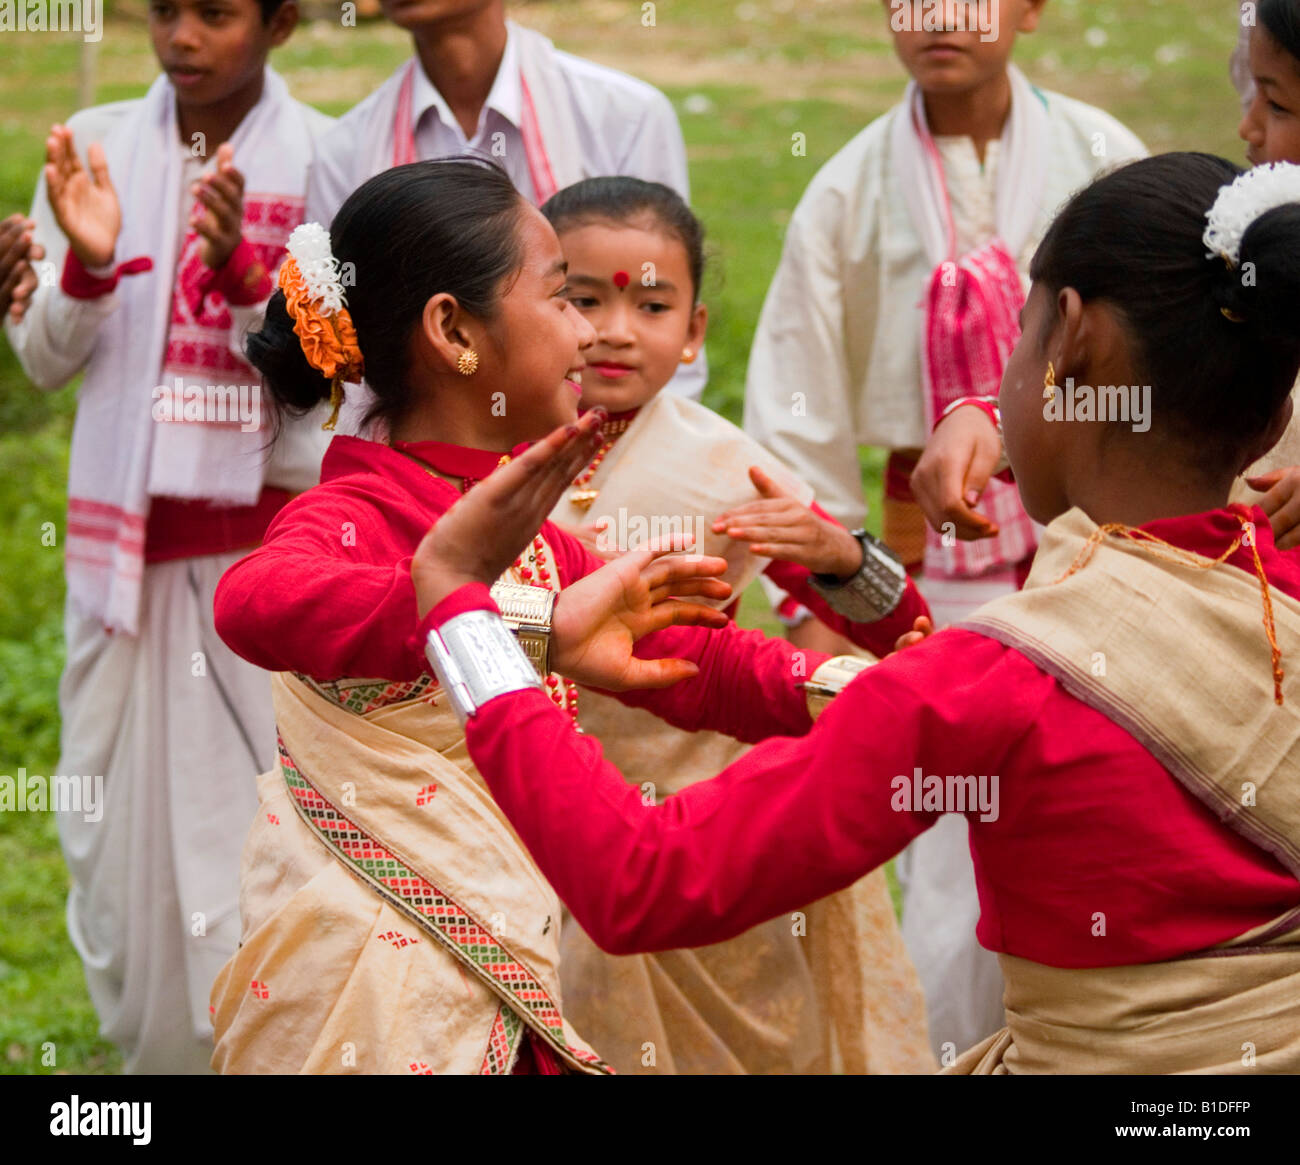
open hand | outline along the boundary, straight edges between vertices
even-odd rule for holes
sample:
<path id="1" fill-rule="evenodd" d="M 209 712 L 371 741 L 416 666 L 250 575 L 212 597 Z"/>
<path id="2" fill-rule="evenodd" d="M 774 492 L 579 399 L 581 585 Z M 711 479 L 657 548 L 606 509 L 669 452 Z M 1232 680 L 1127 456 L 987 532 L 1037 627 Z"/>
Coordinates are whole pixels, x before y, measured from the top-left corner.
<path id="1" fill-rule="evenodd" d="M 573 479 L 589 461 L 599 443 L 599 428 L 608 415 L 600 408 L 588 411 L 574 424 L 559 428 L 477 484 L 437 521 L 418 547 L 411 567 L 421 617 L 460 586 L 476 582 L 491 586 L 527 547 Z"/>
<path id="2" fill-rule="evenodd" d="M 627 553 L 565 588 L 557 599 L 552 620 L 552 659 L 556 672 L 587 686 L 613 690 L 665 687 L 698 674 L 697 664 L 679 658 L 641 659 L 633 655 L 634 642 L 648 634 L 673 625 L 725 626 L 729 620 L 723 612 L 702 604 L 685 601 L 687 596 L 702 595 L 712 599 L 729 599 L 732 588 L 718 577 L 728 569 L 726 559 L 706 556 L 662 557 L 686 546 L 680 537 L 658 548 Z"/>
<path id="3" fill-rule="evenodd" d="M 998 532 L 998 526 L 983 514 L 974 509 L 1002 455 L 1001 439 L 992 421 L 981 408 L 960 406 L 940 422 L 929 439 L 910 479 L 912 491 L 931 526 L 939 532 L 950 522 L 958 539 L 972 541 L 995 536 Z"/>
<path id="4" fill-rule="evenodd" d="M 118 197 L 110 179 L 106 158 L 102 145 L 92 142 L 87 153 L 89 171 L 83 166 L 75 150 L 72 133 L 66 126 L 54 125 L 46 141 L 47 164 L 44 168 L 48 199 L 58 224 L 68 238 L 70 247 L 82 264 L 89 268 L 103 268 L 112 261 L 121 227 L 121 210 Z"/>
<path id="5" fill-rule="evenodd" d="M 204 172 L 190 190 L 202 206 L 195 208 L 188 225 L 200 236 L 199 253 L 204 264 L 214 270 L 223 267 L 241 241 L 242 229 L 244 176 L 233 164 L 233 147 L 227 142 L 218 147 L 215 168 Z"/>
<path id="6" fill-rule="evenodd" d="M 1287 550 L 1300 545 L 1300 465 L 1273 470 L 1268 473 L 1246 478 L 1247 486 L 1265 495 L 1257 503 L 1269 518 L 1277 549 Z"/>
<path id="7" fill-rule="evenodd" d="M 760 500 L 745 503 L 723 513 L 712 525 L 713 533 L 724 533 L 733 540 L 749 542 L 749 551 L 756 555 L 797 563 L 816 573 L 848 579 L 862 566 L 862 548 L 849 532 L 837 524 L 824 519 L 790 495 L 758 466 L 749 469 L 750 478 L 760 495 Z"/>

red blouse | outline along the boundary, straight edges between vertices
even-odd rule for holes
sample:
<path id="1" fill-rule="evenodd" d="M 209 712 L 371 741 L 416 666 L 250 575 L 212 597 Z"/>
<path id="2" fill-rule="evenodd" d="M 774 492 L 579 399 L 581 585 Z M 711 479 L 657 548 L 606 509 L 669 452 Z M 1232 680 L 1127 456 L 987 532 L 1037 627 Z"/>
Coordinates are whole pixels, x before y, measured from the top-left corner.
<path id="1" fill-rule="evenodd" d="M 239 655 L 269 670 L 295 670 L 326 681 L 347 676 L 410 680 L 428 670 L 410 570 L 414 550 L 430 527 L 460 496 L 455 488 L 427 470 L 412 456 L 455 474 L 487 475 L 498 456 L 432 442 L 400 444 L 410 456 L 381 444 L 340 435 L 331 442 L 322 464 L 322 484 L 289 501 L 267 528 L 263 545 L 229 570 L 218 587 L 215 604 L 217 631 Z M 834 613 L 809 585 L 809 571 L 788 563 L 774 563 L 768 571 L 830 626 L 881 655 L 929 609 L 912 583 L 893 615 L 874 624 L 855 624 Z M 794 686 L 825 657 L 804 652 L 801 659 L 790 645 L 769 643 L 760 633 L 729 628 L 775 668 L 764 682 L 790 689 L 792 710 L 781 722 L 788 731 L 802 731 L 808 722 Z M 677 655 L 699 661 L 719 656 L 711 632 L 700 628 L 672 628 L 644 640 L 638 650 L 649 655 Z M 690 705 L 699 678 L 666 694 L 627 693 L 624 702 L 664 711 L 665 718 L 688 728 L 698 728 L 704 711 Z M 604 565 L 573 538 L 549 523 L 542 529 L 557 558 L 558 577 L 564 586 Z M 764 712 L 743 710 L 734 726 L 747 741 L 765 736 Z M 729 658 L 721 665 L 728 676 L 737 663 Z M 709 685 L 727 687 L 728 680 L 717 675 Z"/>
<path id="2" fill-rule="evenodd" d="M 698 718 L 702 726 L 727 730 L 747 707 L 753 728 L 770 715 L 766 741 L 718 775 L 651 807 L 603 758 L 598 741 L 575 734 L 561 711 L 536 690 L 509 694 L 489 702 L 467 725 L 469 753 L 545 875 L 595 942 L 615 954 L 712 944 L 843 888 L 891 857 L 936 820 L 937 813 L 892 808 L 898 776 L 998 774 L 999 813 L 992 821 L 967 812 L 982 914 L 976 934 L 985 947 L 1056 966 L 1089 967 L 1158 961 L 1206 948 L 1300 905 L 1300 882 L 1277 861 L 1222 825 L 1124 730 L 1072 696 L 1020 653 L 978 634 L 953 628 L 881 662 L 860 676 L 838 697 L 810 732 L 781 736 L 794 715 L 789 684 L 735 667 Z M 1228 509 L 1151 523 L 1144 528 L 1175 544 L 1216 558 L 1241 529 Z M 1255 509 L 1259 553 L 1273 586 L 1300 598 L 1300 568 L 1294 555 L 1275 550 L 1266 517 Z M 462 609 L 490 606 L 486 588 L 466 587 L 431 611 L 427 622 L 437 626 Z M 1253 573 L 1251 555 L 1243 548 L 1227 561 Z M 1261 666 L 1268 666 L 1261 625 Z"/>
<path id="3" fill-rule="evenodd" d="M 430 527 L 460 496 L 457 490 L 408 456 L 383 444 L 337 435 L 328 448 L 322 466 L 322 484 L 292 499 L 272 521 L 263 544 L 227 571 L 218 586 L 214 605 L 216 631 L 238 655 L 270 671 L 298 671 L 324 681 L 345 677 L 411 680 L 429 670 L 423 649 L 429 623 L 420 624 L 410 569 L 414 551 Z M 621 693 L 625 703 L 647 708 L 679 727 L 694 731 L 706 723 L 745 741 L 756 741 L 774 732 L 803 734 L 811 725 L 798 684 L 827 657 L 729 624 L 720 631 L 696 627 L 672 627 L 646 637 L 637 646 L 638 654 L 687 658 L 699 664 L 701 675 L 666 690 Z M 542 530 L 555 555 L 558 577 L 564 586 L 604 565 L 573 538 L 548 522 Z M 430 442 L 406 444 L 402 448 L 434 465 L 444 461 L 447 447 Z"/>

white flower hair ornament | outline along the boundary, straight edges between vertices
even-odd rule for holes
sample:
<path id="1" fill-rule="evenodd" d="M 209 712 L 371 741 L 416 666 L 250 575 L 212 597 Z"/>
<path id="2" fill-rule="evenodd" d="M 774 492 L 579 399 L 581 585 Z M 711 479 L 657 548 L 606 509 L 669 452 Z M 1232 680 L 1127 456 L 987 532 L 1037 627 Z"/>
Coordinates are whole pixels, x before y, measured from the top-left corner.
<path id="1" fill-rule="evenodd" d="M 1242 174 L 1230 184 L 1221 188 L 1214 204 L 1207 214 L 1207 226 L 1203 236 L 1209 257 L 1220 256 L 1232 268 L 1239 266 L 1242 241 L 1247 230 L 1259 217 L 1276 208 L 1293 203 L 1300 203 L 1300 165 L 1282 162 L 1260 165 Z"/>
<path id="2" fill-rule="evenodd" d="M 343 398 L 344 381 L 360 382 L 364 374 L 363 361 L 328 233 L 320 223 L 310 222 L 297 226 L 289 237 L 286 257 L 280 268 L 278 283 L 285 295 L 286 307 L 308 363 L 330 379 L 332 415 L 322 428 L 334 430 Z"/>

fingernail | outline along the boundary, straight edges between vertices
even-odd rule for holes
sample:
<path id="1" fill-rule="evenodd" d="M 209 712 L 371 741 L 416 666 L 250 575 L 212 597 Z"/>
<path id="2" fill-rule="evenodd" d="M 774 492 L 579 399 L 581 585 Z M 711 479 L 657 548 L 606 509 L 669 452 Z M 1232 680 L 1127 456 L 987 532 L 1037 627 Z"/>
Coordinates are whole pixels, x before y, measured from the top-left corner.
<path id="1" fill-rule="evenodd" d="M 566 426 L 566 436 L 571 438 L 578 435 L 579 429 L 576 424 L 570 424 Z"/>

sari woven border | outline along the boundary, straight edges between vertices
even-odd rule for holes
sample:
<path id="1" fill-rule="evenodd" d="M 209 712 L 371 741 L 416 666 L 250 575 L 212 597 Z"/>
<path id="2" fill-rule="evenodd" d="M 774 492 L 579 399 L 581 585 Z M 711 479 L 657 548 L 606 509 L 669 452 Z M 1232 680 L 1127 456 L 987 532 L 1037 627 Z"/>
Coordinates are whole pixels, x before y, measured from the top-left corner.
<path id="1" fill-rule="evenodd" d="M 511 1073 L 519 1051 L 520 1037 L 524 1029 L 523 1021 L 510 1006 L 503 1003 L 498 1010 L 490 1032 L 487 1048 L 479 1075 L 507 1075 Z"/>
<path id="2" fill-rule="evenodd" d="M 502 1001 L 490 1035 L 482 1072 L 508 1072 L 518 1050 L 517 1041 L 525 1023 L 570 1063 L 587 1071 L 609 1072 L 608 1067 L 595 1055 L 570 1046 L 565 1039 L 561 1012 L 539 980 L 489 930 L 374 836 L 361 828 L 320 792 L 296 765 L 283 743 L 278 741 L 280 768 L 291 798 L 303 821 L 341 863 L 385 901 L 438 941 Z M 519 1025 L 511 1024 L 507 1011 L 514 1015 Z"/>

